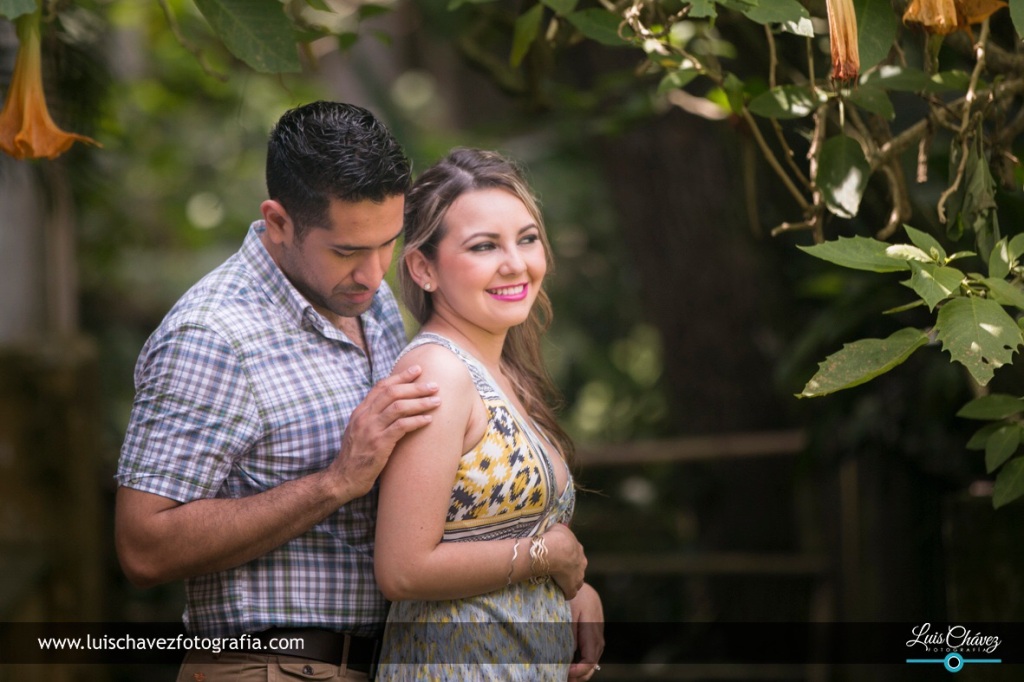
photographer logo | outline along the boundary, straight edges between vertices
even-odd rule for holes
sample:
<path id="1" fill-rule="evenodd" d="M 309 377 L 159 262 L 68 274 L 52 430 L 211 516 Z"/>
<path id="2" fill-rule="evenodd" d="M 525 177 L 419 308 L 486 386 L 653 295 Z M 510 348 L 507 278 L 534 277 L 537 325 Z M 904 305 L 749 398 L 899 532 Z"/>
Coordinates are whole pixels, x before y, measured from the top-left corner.
<path id="1" fill-rule="evenodd" d="M 989 664 L 1002 663 L 1001 659 L 992 657 L 1002 642 L 1001 637 L 973 631 L 962 625 L 948 625 L 945 629 L 937 627 L 933 628 L 931 623 L 924 623 L 911 629 L 912 638 L 905 643 L 908 648 L 932 655 L 926 658 L 906 658 L 908 664 L 941 663 L 950 673 L 960 672 L 966 664 Z"/>

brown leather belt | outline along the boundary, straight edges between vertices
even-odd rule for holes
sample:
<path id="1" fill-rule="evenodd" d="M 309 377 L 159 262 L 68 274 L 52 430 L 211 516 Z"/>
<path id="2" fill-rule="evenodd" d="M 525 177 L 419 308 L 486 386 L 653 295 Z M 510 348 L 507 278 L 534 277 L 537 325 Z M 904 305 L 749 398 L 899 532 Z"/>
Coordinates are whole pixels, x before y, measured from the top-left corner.
<path id="1" fill-rule="evenodd" d="M 313 628 L 271 628 L 253 635 L 253 637 L 261 642 L 260 652 L 311 659 L 340 666 L 344 664 L 350 669 L 369 674 L 375 669 L 380 647 L 380 639 L 356 636 L 345 633 Z M 299 639 L 304 643 L 300 648 L 289 648 L 271 647 L 271 641 L 283 639 Z M 349 645 L 346 651 L 346 639 Z"/>

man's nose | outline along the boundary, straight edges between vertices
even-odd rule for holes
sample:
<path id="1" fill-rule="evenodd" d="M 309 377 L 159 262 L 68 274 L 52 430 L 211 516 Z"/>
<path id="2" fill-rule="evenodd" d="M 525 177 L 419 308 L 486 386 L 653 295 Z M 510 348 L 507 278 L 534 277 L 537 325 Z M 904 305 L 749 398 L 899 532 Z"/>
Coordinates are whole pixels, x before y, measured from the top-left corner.
<path id="1" fill-rule="evenodd" d="M 358 266 L 352 276 L 356 282 L 372 290 L 376 290 L 380 285 L 386 273 L 388 262 L 382 260 L 375 252 L 367 255 Z"/>

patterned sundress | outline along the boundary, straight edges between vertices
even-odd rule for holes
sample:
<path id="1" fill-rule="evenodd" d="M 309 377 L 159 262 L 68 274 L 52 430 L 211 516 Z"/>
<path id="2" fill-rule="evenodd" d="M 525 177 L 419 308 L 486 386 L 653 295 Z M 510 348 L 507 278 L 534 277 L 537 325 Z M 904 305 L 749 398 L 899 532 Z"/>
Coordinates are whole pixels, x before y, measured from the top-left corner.
<path id="1" fill-rule="evenodd" d="M 392 603 L 384 634 L 381 661 L 376 680 L 390 681 L 452 681 L 456 680 L 565 681 L 575 648 L 569 603 L 552 579 L 538 584 L 526 580 L 484 595 L 461 599 L 431 601 L 409 600 Z M 575 495 L 571 475 L 561 495 L 557 494 L 553 465 L 532 423 L 522 418 L 481 363 L 446 338 L 432 333 L 420 333 L 403 352 L 430 342 L 447 348 L 465 363 L 487 411 L 487 425 L 482 439 L 459 460 L 441 542 L 455 542 L 509 538 L 528 538 L 572 517 Z M 529 554 L 530 542 L 525 539 L 518 547 L 520 555 Z"/>

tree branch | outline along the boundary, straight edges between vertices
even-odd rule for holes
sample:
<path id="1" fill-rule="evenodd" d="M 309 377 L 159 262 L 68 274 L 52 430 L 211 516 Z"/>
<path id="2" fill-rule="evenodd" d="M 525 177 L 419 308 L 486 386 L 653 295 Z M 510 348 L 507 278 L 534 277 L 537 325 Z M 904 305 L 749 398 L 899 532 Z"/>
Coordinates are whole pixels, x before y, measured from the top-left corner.
<path id="1" fill-rule="evenodd" d="M 968 127 L 971 121 L 971 108 L 977 97 L 977 86 L 985 64 L 986 44 L 989 33 L 989 21 L 987 18 L 983 23 L 978 41 L 975 46 L 976 62 L 964 100 L 959 135 L 961 142 L 961 158 L 953 181 L 950 185 L 940 196 L 936 208 L 939 221 L 943 224 L 947 222 L 945 212 L 945 203 L 959 188 L 964 176 L 969 155 L 968 145 L 973 136 L 968 133 Z"/>
<path id="2" fill-rule="evenodd" d="M 805 211 L 809 208 L 809 204 L 801 192 L 796 186 L 780 164 L 774 153 L 764 139 L 755 120 L 748 110 L 744 107 L 742 114 L 750 129 L 764 157 L 771 167 L 782 181 L 784 185 L 800 206 Z"/>

